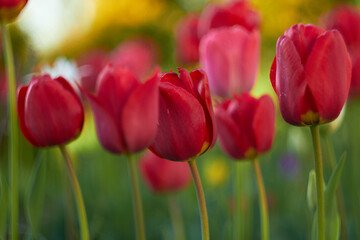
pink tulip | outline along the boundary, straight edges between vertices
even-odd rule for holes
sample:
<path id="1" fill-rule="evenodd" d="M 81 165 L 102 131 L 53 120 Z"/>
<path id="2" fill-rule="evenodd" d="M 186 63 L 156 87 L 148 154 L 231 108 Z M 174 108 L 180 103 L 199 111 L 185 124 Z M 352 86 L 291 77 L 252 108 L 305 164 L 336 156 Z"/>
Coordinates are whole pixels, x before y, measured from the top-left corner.
<path id="1" fill-rule="evenodd" d="M 115 67 L 109 64 L 103 70 L 100 74 L 97 85 L 97 90 L 95 95 L 91 94 L 86 89 L 81 88 L 87 97 L 94 114 L 97 133 L 100 142 L 105 149 L 113 153 L 133 153 L 141 151 L 150 145 L 156 136 L 158 119 L 159 90 L 158 85 L 159 80 L 157 71 L 149 80 L 142 84 L 129 70 L 119 67 Z"/>
<path id="2" fill-rule="evenodd" d="M 188 164 L 184 162 L 176 162 L 163 159 L 148 151 L 139 161 L 139 170 L 142 177 L 144 181 L 151 190 L 156 193 L 162 193 L 178 191 L 183 189 L 188 186 L 191 180 L 191 173 Z"/>
<path id="3" fill-rule="evenodd" d="M 221 28 L 212 30 L 202 38 L 200 45 L 200 61 L 201 65 L 207 73 L 209 78 L 210 90 L 217 95 L 221 97 L 230 97 L 235 94 L 240 94 L 245 91 L 249 92 L 252 88 L 255 82 L 258 72 L 260 51 L 260 34 L 258 30 L 249 31 L 240 26 L 235 26 L 230 28 Z"/>

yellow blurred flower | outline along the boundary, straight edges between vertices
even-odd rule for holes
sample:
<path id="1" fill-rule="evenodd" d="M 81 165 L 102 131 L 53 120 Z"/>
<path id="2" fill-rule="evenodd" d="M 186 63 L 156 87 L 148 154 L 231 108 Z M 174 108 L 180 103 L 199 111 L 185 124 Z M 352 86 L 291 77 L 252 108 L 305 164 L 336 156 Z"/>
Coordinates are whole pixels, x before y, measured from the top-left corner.
<path id="1" fill-rule="evenodd" d="M 228 168 L 226 164 L 224 159 L 217 157 L 215 158 L 206 160 L 208 161 L 206 165 L 205 166 L 204 172 L 206 182 L 211 186 L 215 187 L 220 185 L 224 183 L 227 179 L 229 174 Z"/>

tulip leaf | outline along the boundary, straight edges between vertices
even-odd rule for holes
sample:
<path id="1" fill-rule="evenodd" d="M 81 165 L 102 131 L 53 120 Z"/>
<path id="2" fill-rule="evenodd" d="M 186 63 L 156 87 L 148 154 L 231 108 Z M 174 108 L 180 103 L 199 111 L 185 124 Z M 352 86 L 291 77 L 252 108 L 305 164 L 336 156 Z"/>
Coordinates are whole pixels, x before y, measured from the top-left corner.
<path id="1" fill-rule="evenodd" d="M 28 191 L 26 195 L 25 206 L 27 219 L 30 225 L 31 229 L 31 234 L 36 240 L 38 237 L 43 210 L 45 190 L 46 178 L 46 160 L 44 157 L 46 156 L 45 151 L 47 150 L 41 150 L 38 154 L 31 175 L 28 188 Z"/>
<path id="2" fill-rule="evenodd" d="M 8 187 L 4 179 L 0 178 L 0 221 L 0 238 L 1 240 L 6 239 L 7 222 L 8 210 Z"/>
<path id="3" fill-rule="evenodd" d="M 325 192 L 325 225 L 326 223 L 325 230 L 325 239 L 330 240 L 338 240 L 340 233 L 340 218 L 338 212 L 336 201 L 336 189 L 339 182 L 340 178 L 344 165 L 346 157 L 346 151 L 342 156 L 331 176 L 326 187 Z M 318 211 L 316 211 L 314 215 L 312 228 L 311 239 L 316 240 L 317 236 Z"/>

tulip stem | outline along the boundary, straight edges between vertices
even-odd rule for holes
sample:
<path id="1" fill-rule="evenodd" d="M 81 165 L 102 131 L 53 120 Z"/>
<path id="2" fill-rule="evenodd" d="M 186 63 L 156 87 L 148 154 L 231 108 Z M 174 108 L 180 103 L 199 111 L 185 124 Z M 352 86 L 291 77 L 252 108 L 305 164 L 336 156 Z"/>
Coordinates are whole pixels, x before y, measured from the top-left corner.
<path id="1" fill-rule="evenodd" d="M 315 157 L 315 167 L 316 175 L 317 197 L 318 219 L 318 240 L 324 240 L 325 238 L 325 211 L 324 192 L 323 173 L 322 158 L 320 144 L 319 125 L 314 125 L 310 127 L 311 129 L 312 138 Z"/>
<path id="2" fill-rule="evenodd" d="M 242 223 L 242 217 L 243 213 L 241 208 L 242 206 L 241 200 L 242 186 L 242 169 L 241 162 L 236 160 L 235 165 L 235 178 L 234 191 L 235 195 L 234 210 L 234 214 L 233 235 L 233 239 L 236 240 L 240 240 L 244 238 L 243 234 L 244 234 L 241 230 L 245 229 L 242 227 L 244 223 Z"/>
<path id="3" fill-rule="evenodd" d="M 18 134 L 16 108 L 16 82 L 15 75 L 14 62 L 10 34 L 7 24 L 1 21 L 2 36 L 4 51 L 5 65 L 6 65 L 8 84 L 8 94 L 9 128 L 9 150 L 10 162 L 9 166 L 11 191 L 10 196 L 11 212 L 10 219 L 11 239 L 16 240 L 18 239 Z"/>
<path id="4" fill-rule="evenodd" d="M 146 240 L 145 229 L 143 212 L 142 203 L 137 174 L 136 162 L 132 154 L 128 154 L 128 164 L 129 170 L 132 189 L 133 201 L 133 205 L 135 220 L 135 224 L 136 236 L 138 240 Z"/>
<path id="5" fill-rule="evenodd" d="M 75 195 L 75 197 L 77 205 L 78 215 L 80 227 L 81 239 L 84 240 L 89 240 L 89 232 L 87 219 L 85 207 L 80 187 L 79 183 L 74 170 L 72 164 L 70 157 L 65 147 L 66 146 L 60 145 L 59 147 L 65 161 L 72 184 Z"/>
<path id="6" fill-rule="evenodd" d="M 190 167 L 193 179 L 196 189 L 197 196 L 198 200 L 200 215 L 202 227 L 202 240 L 209 240 L 209 227 L 207 211 L 206 205 L 205 198 L 202 186 L 201 181 L 197 167 L 195 160 L 196 159 L 193 159 L 188 162 Z"/>
<path id="7" fill-rule="evenodd" d="M 259 204 L 261 215 L 261 230 L 262 240 L 269 240 L 269 226 L 268 213 L 268 209 L 266 195 L 265 189 L 261 172 L 260 166 L 256 157 L 253 161 L 256 176 L 259 193 Z"/>
<path id="8" fill-rule="evenodd" d="M 170 214 L 173 228 L 174 240 L 184 240 L 186 239 L 185 234 L 183 220 L 180 207 L 178 202 L 176 196 L 172 194 L 168 194 L 168 196 L 167 196 Z"/>

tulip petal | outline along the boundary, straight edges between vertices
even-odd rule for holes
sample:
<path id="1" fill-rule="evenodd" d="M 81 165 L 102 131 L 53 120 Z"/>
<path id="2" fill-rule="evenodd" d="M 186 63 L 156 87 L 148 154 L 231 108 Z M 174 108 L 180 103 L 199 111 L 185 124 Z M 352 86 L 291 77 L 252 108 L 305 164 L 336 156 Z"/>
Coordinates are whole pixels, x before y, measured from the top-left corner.
<path id="1" fill-rule="evenodd" d="M 154 76 L 136 89 L 129 98 L 124 108 L 122 115 L 122 129 L 128 152 L 137 152 L 143 150 L 151 144 L 155 138 L 157 131 L 159 104 L 159 90 L 158 86 L 159 80 L 158 71 L 154 75 Z"/>
<path id="2" fill-rule="evenodd" d="M 179 161 L 186 161 L 200 153 L 205 140 L 206 122 L 203 108 L 195 97 L 182 88 L 166 82 L 160 82 L 160 97 L 159 120 L 159 126 L 157 135 L 154 142 L 149 149 L 159 156 L 170 160 Z"/>
<path id="3" fill-rule="evenodd" d="M 240 142 L 241 137 L 240 132 L 236 124 L 228 113 L 222 108 L 218 107 L 215 112 L 215 116 L 218 133 L 220 145 L 224 151 L 234 159 L 243 159 L 245 156 L 244 152 L 248 149 L 243 149 Z"/>
<path id="4" fill-rule="evenodd" d="M 20 128 L 23 134 L 28 141 L 32 144 L 37 147 L 38 147 L 42 146 L 38 143 L 36 141 L 31 135 L 27 129 L 24 120 L 25 102 L 27 90 L 28 90 L 28 86 L 22 86 L 18 91 L 17 107 L 18 107 L 19 122 Z"/>
<path id="5" fill-rule="evenodd" d="M 252 126 L 254 133 L 256 141 L 256 149 L 258 153 L 262 153 L 268 151 L 271 147 L 273 142 L 275 130 L 275 107 L 273 102 L 270 96 L 264 94 L 257 102 L 255 113 Z"/>
<path id="6" fill-rule="evenodd" d="M 314 98 L 322 121 L 327 122 L 336 118 L 339 114 L 347 98 L 350 86 L 351 76 L 351 61 L 346 49 L 344 41 L 340 33 L 336 30 L 332 30 L 320 35 L 314 45 L 311 53 L 308 59 L 305 69 L 305 74 L 306 80 Z"/>
<path id="7" fill-rule="evenodd" d="M 124 149 L 124 145 L 120 135 L 118 127 L 113 117 L 109 111 L 105 109 L 101 102 L 84 88 L 80 87 L 81 91 L 84 93 L 88 100 L 93 112 L 95 120 L 96 126 L 96 130 L 98 138 L 102 146 L 107 150 L 113 153 L 118 154 L 122 153 Z"/>
<path id="8" fill-rule="evenodd" d="M 300 57 L 291 39 L 285 36 L 281 36 L 277 41 L 276 64 L 276 85 L 278 97 L 279 98 L 280 110 L 285 121 L 291 124 L 296 125 L 301 125 L 301 119 L 300 115 L 301 107 L 301 101 L 305 93 L 306 86 L 306 82 L 304 78 L 304 68 L 301 62 Z"/>

